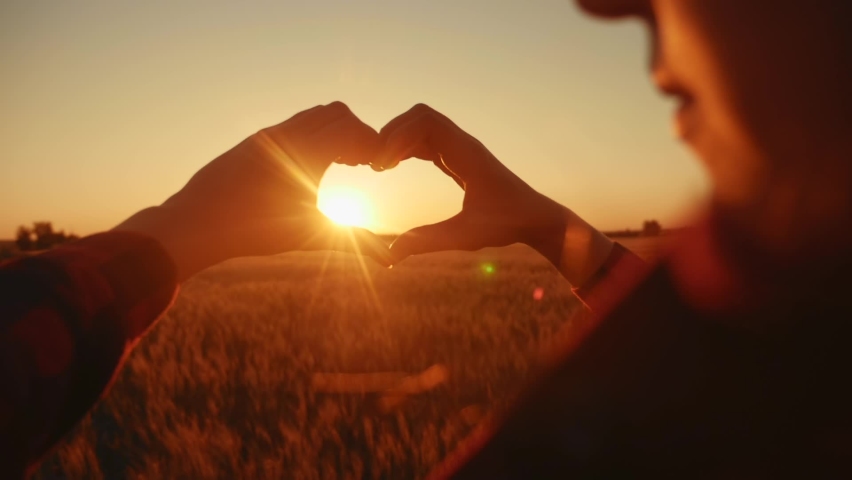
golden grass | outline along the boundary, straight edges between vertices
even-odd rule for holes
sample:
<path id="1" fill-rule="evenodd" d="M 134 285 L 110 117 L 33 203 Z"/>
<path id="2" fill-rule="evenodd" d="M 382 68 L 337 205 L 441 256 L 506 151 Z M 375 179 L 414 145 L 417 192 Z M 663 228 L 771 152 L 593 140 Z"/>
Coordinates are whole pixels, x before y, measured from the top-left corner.
<path id="1" fill-rule="evenodd" d="M 175 306 L 134 352 L 111 392 L 42 465 L 36 478 L 277 478 L 313 479 L 376 478 L 421 478 L 457 445 L 486 414 L 504 408 L 534 367 L 540 349 L 579 318 L 580 305 L 567 284 L 549 264 L 523 246 L 472 253 L 444 253 L 413 258 L 389 271 L 368 263 L 369 282 L 364 279 L 359 261 L 344 254 L 311 253 L 232 261 L 202 273 L 185 284 Z M 327 383 L 360 376 L 375 384 L 334 391 Z M 491 275 L 480 267 L 485 261 L 496 266 Z M 545 290 L 540 301 L 532 296 L 537 287 Z"/>

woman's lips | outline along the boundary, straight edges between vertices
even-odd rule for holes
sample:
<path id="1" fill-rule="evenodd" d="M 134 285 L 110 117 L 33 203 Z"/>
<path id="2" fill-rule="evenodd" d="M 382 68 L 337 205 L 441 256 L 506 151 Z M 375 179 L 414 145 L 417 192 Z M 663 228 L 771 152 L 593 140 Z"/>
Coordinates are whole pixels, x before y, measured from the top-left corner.
<path id="1" fill-rule="evenodd" d="M 667 69 L 658 67 L 654 69 L 652 73 L 653 81 L 661 92 L 670 97 L 674 97 L 677 101 L 677 107 L 674 115 L 673 124 L 673 132 L 680 139 L 687 140 L 695 129 L 697 120 L 696 108 L 694 99 L 679 81 Z"/>
<path id="2" fill-rule="evenodd" d="M 683 140 L 689 140 L 696 127 L 696 112 L 694 99 L 688 96 L 678 96 L 678 104 L 674 114 L 673 123 L 673 131 L 675 136 Z"/>

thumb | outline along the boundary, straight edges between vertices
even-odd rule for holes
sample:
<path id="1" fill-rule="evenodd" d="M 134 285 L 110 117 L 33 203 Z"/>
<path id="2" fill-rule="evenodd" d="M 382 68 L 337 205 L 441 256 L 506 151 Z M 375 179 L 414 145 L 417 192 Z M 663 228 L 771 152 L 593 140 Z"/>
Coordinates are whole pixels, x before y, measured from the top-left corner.
<path id="1" fill-rule="evenodd" d="M 311 242 L 308 249 L 317 250 L 330 250 L 348 252 L 361 256 L 368 256 L 384 267 L 388 267 L 392 264 L 388 243 L 369 230 L 361 228 L 326 224 L 315 238 L 315 242 Z"/>
<path id="2" fill-rule="evenodd" d="M 474 228 L 473 224 L 463 212 L 444 221 L 434 224 L 414 228 L 400 235 L 390 246 L 391 257 L 394 264 L 399 262 L 412 255 L 451 250 L 477 250 L 484 247 L 481 236 L 483 230 Z"/>
<path id="3" fill-rule="evenodd" d="M 353 253 L 374 258 L 380 265 L 388 267 L 392 264 L 387 242 L 367 229 L 336 225 L 318 211 L 313 214 L 270 220 L 264 219 L 250 223 L 243 229 L 235 230 L 228 238 L 220 241 L 230 248 L 231 254 L 226 257 L 241 256 L 269 255 L 292 251 L 304 251 L 333 250 Z"/>

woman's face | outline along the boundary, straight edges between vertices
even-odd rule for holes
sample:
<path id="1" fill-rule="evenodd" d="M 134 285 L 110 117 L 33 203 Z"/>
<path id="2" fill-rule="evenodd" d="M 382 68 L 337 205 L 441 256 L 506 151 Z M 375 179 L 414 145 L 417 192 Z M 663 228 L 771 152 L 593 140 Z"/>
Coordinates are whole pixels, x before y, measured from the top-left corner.
<path id="1" fill-rule="evenodd" d="M 852 33 L 845 33 L 852 2 L 846 0 L 577 0 L 586 11 L 606 17 L 636 16 L 646 20 L 652 32 L 651 75 L 660 89 L 679 98 L 680 104 L 674 120 L 676 132 L 705 162 L 714 181 L 715 202 L 729 206 L 753 206 L 777 197 L 778 179 L 792 177 L 791 182 L 805 181 L 809 171 L 822 170 L 816 165 L 843 141 L 850 124 L 850 73 L 849 56 Z"/>

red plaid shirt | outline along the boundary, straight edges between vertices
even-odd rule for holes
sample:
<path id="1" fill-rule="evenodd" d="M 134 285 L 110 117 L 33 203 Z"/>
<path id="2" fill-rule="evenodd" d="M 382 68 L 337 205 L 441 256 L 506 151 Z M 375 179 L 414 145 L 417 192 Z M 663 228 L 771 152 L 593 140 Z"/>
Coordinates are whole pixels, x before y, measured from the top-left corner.
<path id="1" fill-rule="evenodd" d="M 92 236 L 36 256 L 17 259 L 0 266 L 0 427 L 0 478 L 18 478 L 86 414 L 106 390 L 124 359 L 139 338 L 171 304 L 177 292 L 176 269 L 171 259 L 157 242 L 144 236 L 126 232 L 112 232 Z"/>

